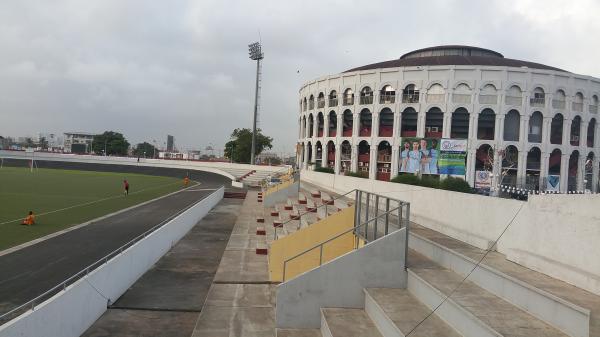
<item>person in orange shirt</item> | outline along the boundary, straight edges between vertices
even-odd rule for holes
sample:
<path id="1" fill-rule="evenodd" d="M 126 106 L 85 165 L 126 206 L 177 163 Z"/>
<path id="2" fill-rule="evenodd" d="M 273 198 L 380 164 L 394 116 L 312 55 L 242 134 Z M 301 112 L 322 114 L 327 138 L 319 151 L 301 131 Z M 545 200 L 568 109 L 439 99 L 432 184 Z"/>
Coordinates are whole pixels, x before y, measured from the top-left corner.
<path id="1" fill-rule="evenodd" d="M 187 187 L 189 183 L 189 178 L 190 177 L 186 176 L 183 181 L 184 185 L 184 187 Z"/>
<path id="2" fill-rule="evenodd" d="M 29 213 L 27 217 L 23 220 L 22 225 L 27 225 L 29 226 L 35 224 L 35 216 L 33 213 L 33 211 L 29 211 Z"/>

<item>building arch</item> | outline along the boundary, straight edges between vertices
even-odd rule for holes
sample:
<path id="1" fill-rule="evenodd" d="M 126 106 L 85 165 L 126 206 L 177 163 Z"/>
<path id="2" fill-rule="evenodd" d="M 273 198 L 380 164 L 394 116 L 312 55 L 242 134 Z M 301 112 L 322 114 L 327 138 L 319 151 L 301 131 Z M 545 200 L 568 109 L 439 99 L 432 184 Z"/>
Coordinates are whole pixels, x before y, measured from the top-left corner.
<path id="1" fill-rule="evenodd" d="M 467 109 L 462 107 L 459 107 L 452 113 L 451 122 L 450 138 L 459 139 L 469 139 L 470 115 Z"/>
<path id="2" fill-rule="evenodd" d="M 360 102 L 358 102 L 362 105 L 368 105 L 373 104 L 373 98 L 374 94 L 373 91 L 370 86 L 366 85 L 365 84 L 360 91 Z"/>
<path id="3" fill-rule="evenodd" d="M 519 141 L 520 129 L 520 115 L 518 111 L 514 109 L 512 109 L 504 116 L 504 120 L 503 141 Z"/>
<path id="4" fill-rule="evenodd" d="M 326 166 L 329 168 L 335 168 L 335 162 L 336 150 L 335 143 L 331 140 L 330 139 L 327 143 L 326 148 Z"/>
<path id="5" fill-rule="evenodd" d="M 366 108 L 365 108 L 361 110 L 359 117 L 359 137 L 370 137 L 372 132 L 372 114 L 370 110 Z"/>
<path id="6" fill-rule="evenodd" d="M 578 115 L 576 115 L 571 122 L 570 135 L 570 145 L 573 146 L 579 146 L 580 144 L 581 128 L 581 124 L 582 118 Z"/>
<path id="7" fill-rule="evenodd" d="M 477 139 L 486 140 L 494 140 L 495 132 L 495 125 L 496 115 L 494 111 L 490 108 L 485 108 L 479 113 L 478 118 L 478 122 Z"/>
<path id="8" fill-rule="evenodd" d="M 436 107 L 433 107 L 426 111 L 425 132 L 425 137 L 432 138 L 441 138 L 443 131 L 443 126 L 444 114 L 440 108 Z"/>
<path id="9" fill-rule="evenodd" d="M 342 134 L 343 137 L 351 137 L 353 132 L 353 120 L 354 122 L 353 114 L 351 110 L 348 109 L 343 112 L 342 117 L 342 121 L 343 125 Z"/>
<path id="10" fill-rule="evenodd" d="M 394 114 L 391 109 L 387 108 L 383 108 L 379 114 L 379 137 L 392 137 L 394 128 Z"/>
<path id="11" fill-rule="evenodd" d="M 345 106 L 349 106 L 354 104 L 354 92 L 351 88 L 347 88 L 344 90 L 343 105 Z"/>
<path id="12" fill-rule="evenodd" d="M 556 113 L 551 122 L 550 139 L 550 144 L 562 144 L 563 132 L 563 128 L 564 118 L 562 114 L 560 113 Z"/>
<path id="13" fill-rule="evenodd" d="M 526 165 L 526 176 L 525 180 L 526 184 L 526 188 L 532 190 L 539 190 L 539 184 L 541 172 L 541 150 L 538 146 L 534 146 L 530 148 L 527 154 Z"/>
<path id="14" fill-rule="evenodd" d="M 418 121 L 418 112 L 414 108 L 410 107 L 405 109 L 402 113 L 401 118 L 401 129 L 400 131 L 401 137 L 415 137 L 417 133 Z"/>
<path id="15" fill-rule="evenodd" d="M 596 120 L 595 118 L 591 118 L 588 124 L 587 135 L 587 139 L 586 143 L 587 147 L 593 147 L 594 145 L 595 140 Z"/>
<path id="16" fill-rule="evenodd" d="M 396 92 L 394 88 L 389 84 L 385 84 L 380 91 L 380 104 L 394 104 L 395 102 Z"/>
<path id="17" fill-rule="evenodd" d="M 337 135 L 337 115 L 335 111 L 331 110 L 328 115 L 328 132 L 327 136 L 330 137 L 336 137 Z"/>
<path id="18" fill-rule="evenodd" d="M 528 133 L 528 142 L 533 143 L 542 143 L 543 121 L 543 116 L 541 112 L 536 110 L 534 111 L 529 120 Z"/>
<path id="19" fill-rule="evenodd" d="M 370 145 L 368 141 L 362 140 L 358 145 L 358 173 L 368 176 L 370 167 Z"/>
<path id="20" fill-rule="evenodd" d="M 389 181 L 391 177 L 392 153 L 392 148 L 391 144 L 387 141 L 384 140 L 379 142 L 377 146 L 377 168 L 376 179 L 383 181 Z"/>

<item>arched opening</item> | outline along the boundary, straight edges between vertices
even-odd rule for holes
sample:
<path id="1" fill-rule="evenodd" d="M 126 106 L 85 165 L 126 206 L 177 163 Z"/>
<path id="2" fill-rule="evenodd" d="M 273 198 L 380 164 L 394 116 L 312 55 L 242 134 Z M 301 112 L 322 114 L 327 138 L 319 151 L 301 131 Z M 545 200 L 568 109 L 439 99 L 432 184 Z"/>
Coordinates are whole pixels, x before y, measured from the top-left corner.
<path id="1" fill-rule="evenodd" d="M 587 135 L 587 147 L 593 147 L 595 138 L 596 122 L 595 118 L 592 118 L 588 124 Z"/>
<path id="2" fill-rule="evenodd" d="M 300 157 L 301 159 L 300 163 L 305 163 L 304 162 L 305 158 L 305 144 L 303 143 L 301 143 Z M 303 164 L 299 164 L 301 165 Z"/>
<path id="3" fill-rule="evenodd" d="M 334 107 L 338 105 L 338 101 L 337 94 L 336 90 L 332 90 L 329 95 L 329 107 Z"/>
<path id="4" fill-rule="evenodd" d="M 434 84 L 428 89 L 427 94 L 427 102 L 430 103 L 444 103 L 445 99 L 445 91 L 443 87 L 439 84 Z"/>
<path id="5" fill-rule="evenodd" d="M 586 158 L 585 165 L 584 188 L 592 192 L 596 192 L 593 189 L 593 163 L 595 159 L 594 157 L 594 153 L 593 152 L 589 152 Z"/>
<path id="6" fill-rule="evenodd" d="M 376 180 L 389 181 L 391 177 L 391 162 L 392 148 L 389 142 L 385 141 L 381 141 L 378 146 L 377 161 L 377 173 Z"/>
<path id="7" fill-rule="evenodd" d="M 545 93 L 543 89 L 539 87 L 536 87 L 533 92 L 533 94 L 531 98 L 530 99 L 530 105 L 533 107 L 544 107 L 545 105 Z"/>
<path id="8" fill-rule="evenodd" d="M 309 130 L 308 137 L 311 138 L 313 137 L 314 133 L 314 121 L 312 113 L 311 115 L 310 113 L 308 121 L 309 125 Z"/>
<path id="9" fill-rule="evenodd" d="M 478 126 L 477 139 L 486 140 L 494 140 L 495 126 L 495 112 L 491 109 L 487 108 L 482 111 L 479 115 L 478 120 Z"/>
<path id="10" fill-rule="evenodd" d="M 370 146 L 367 141 L 364 141 L 364 140 L 359 143 L 358 148 L 358 172 L 367 176 L 368 176 L 369 171 L 370 155 Z"/>
<path id="11" fill-rule="evenodd" d="M 529 122 L 528 133 L 528 141 L 532 143 L 541 143 L 542 141 L 543 116 L 541 112 L 535 111 L 530 118 Z"/>
<path id="12" fill-rule="evenodd" d="M 554 149 L 550 155 L 549 160 L 548 172 L 548 176 L 560 176 L 561 170 L 561 162 L 562 154 L 560 149 Z M 556 189 L 560 188 L 557 184 Z M 547 178 L 550 179 L 550 177 Z M 564 181 L 563 184 L 565 183 Z"/>
<path id="13" fill-rule="evenodd" d="M 551 125 L 550 140 L 551 144 L 562 144 L 563 126 L 563 115 L 559 113 L 552 118 Z"/>
<path id="14" fill-rule="evenodd" d="M 306 97 L 304 97 L 303 102 L 303 111 L 307 111 L 307 101 Z"/>
<path id="15" fill-rule="evenodd" d="M 463 83 L 461 83 L 455 88 L 453 93 L 452 94 L 452 101 L 453 103 L 462 104 L 470 104 L 471 102 L 471 90 L 467 84 Z"/>
<path id="16" fill-rule="evenodd" d="M 487 104 L 494 105 L 498 103 L 498 99 L 497 90 L 495 86 L 491 84 L 487 84 L 480 90 L 479 99 L 479 103 L 482 104 Z"/>
<path id="17" fill-rule="evenodd" d="M 597 95 L 593 95 L 590 102 L 589 111 L 591 113 L 596 113 L 598 112 L 598 108 L 599 100 Z"/>
<path id="18" fill-rule="evenodd" d="M 502 162 L 502 170 L 501 185 L 506 185 L 516 187 L 516 183 L 518 163 L 518 151 L 516 147 L 512 145 L 508 145 L 501 156 Z"/>
<path id="19" fill-rule="evenodd" d="M 505 99 L 505 103 L 506 105 L 517 106 L 521 106 L 522 104 L 522 91 L 520 87 L 518 86 L 514 85 L 510 87 L 506 93 Z"/>
<path id="20" fill-rule="evenodd" d="M 572 110 L 577 112 L 581 112 L 583 111 L 583 107 L 584 97 L 582 93 L 581 92 L 577 92 L 574 97 L 572 104 Z"/>
<path id="21" fill-rule="evenodd" d="M 439 108 L 435 107 L 426 112 L 425 135 L 425 137 L 430 138 L 441 138 L 443 130 L 443 112 Z"/>
<path id="22" fill-rule="evenodd" d="M 580 142 L 581 117 L 579 116 L 575 116 L 571 123 L 570 136 L 570 145 L 575 146 L 579 146 Z"/>
<path id="23" fill-rule="evenodd" d="M 416 86 L 412 84 L 408 84 L 403 90 L 402 95 L 402 103 L 419 103 L 419 90 L 416 90 Z"/>
<path id="24" fill-rule="evenodd" d="M 310 95 L 309 100 L 309 108 L 310 110 L 314 109 L 314 95 Z"/>
<path id="25" fill-rule="evenodd" d="M 494 156 L 493 149 L 490 145 L 486 144 L 482 144 L 476 151 L 475 170 L 478 171 L 486 171 L 491 173 L 493 170 L 493 164 Z"/>
<path id="26" fill-rule="evenodd" d="M 323 154 L 322 143 L 319 141 L 317 141 L 316 146 L 316 167 L 320 167 L 323 166 Z"/>
<path id="27" fill-rule="evenodd" d="M 519 141 L 520 127 L 520 115 L 518 111 L 514 110 L 510 110 L 506 115 L 504 121 L 504 129 L 503 133 L 504 133 L 503 137 L 504 141 Z"/>
<path id="28" fill-rule="evenodd" d="M 327 144 L 327 167 L 331 168 L 335 168 L 335 145 L 333 141 L 329 141 Z"/>
<path id="29" fill-rule="evenodd" d="M 554 109 L 565 110 L 566 106 L 566 96 L 564 91 L 559 89 L 554 95 L 553 99 L 552 100 L 552 106 Z"/>
<path id="30" fill-rule="evenodd" d="M 380 92 L 380 104 L 391 104 L 395 103 L 395 89 L 390 85 L 385 85 Z"/>
<path id="31" fill-rule="evenodd" d="M 340 167 L 341 172 L 343 172 L 350 171 L 351 165 L 352 146 L 348 140 L 342 142 L 341 147 L 340 160 L 341 158 L 341 169 Z"/>
<path id="32" fill-rule="evenodd" d="M 415 137 L 417 133 L 417 127 L 418 113 L 412 108 L 408 108 L 403 111 L 401 119 L 401 137 Z"/>
<path id="33" fill-rule="evenodd" d="M 360 93 L 360 104 L 363 105 L 369 104 L 373 104 L 373 92 L 371 88 L 367 86 L 363 88 Z"/>
<path id="34" fill-rule="evenodd" d="M 468 139 L 469 135 L 469 129 L 470 117 L 468 111 L 464 108 L 459 108 L 452 113 L 450 137 L 454 139 Z"/>
<path id="35" fill-rule="evenodd" d="M 319 112 L 317 116 L 317 136 L 319 137 L 323 137 L 324 127 L 324 117 L 322 112 Z"/>
<path id="36" fill-rule="evenodd" d="M 342 136 L 346 137 L 350 137 L 352 136 L 353 128 L 353 115 L 351 111 L 349 110 L 345 110 L 343 114 L 343 125 Z"/>
<path id="37" fill-rule="evenodd" d="M 307 143 L 308 151 L 308 163 L 311 164 L 312 164 L 314 159 L 313 160 L 312 146 L 311 142 L 309 142 Z"/>
<path id="38" fill-rule="evenodd" d="M 325 107 L 325 96 L 323 92 L 320 92 L 317 99 L 317 106 L 320 110 L 321 109 Z"/>
<path id="39" fill-rule="evenodd" d="M 372 114 L 368 109 L 364 109 L 360 112 L 359 125 L 359 136 L 362 137 L 370 137 L 371 135 L 372 123 Z"/>
<path id="40" fill-rule="evenodd" d="M 580 153 L 576 150 L 571 153 L 571 154 L 569 158 L 568 179 L 568 186 L 567 190 L 570 191 L 576 191 L 578 190 L 577 185 L 577 174 L 579 167 L 579 159 Z"/>
<path id="41" fill-rule="evenodd" d="M 390 108 L 385 108 L 380 112 L 379 117 L 379 136 L 382 137 L 392 137 L 393 135 L 393 129 L 394 115 Z"/>
<path id="42" fill-rule="evenodd" d="M 328 136 L 331 137 L 336 137 L 337 129 L 337 116 L 335 112 L 336 111 L 330 111 L 329 113 L 329 117 Z"/>
<path id="43" fill-rule="evenodd" d="M 532 190 L 539 190 L 539 180 L 541 168 L 541 150 L 537 147 L 533 147 L 528 153 L 527 157 L 526 170 L 526 188 Z"/>
<path id="44" fill-rule="evenodd" d="M 298 138 L 300 139 L 303 138 L 302 130 L 303 132 L 302 125 L 302 118 L 299 118 L 298 132 L 299 132 Z"/>
<path id="45" fill-rule="evenodd" d="M 303 116 L 302 119 L 302 138 L 306 138 L 306 116 Z"/>
<path id="46" fill-rule="evenodd" d="M 348 88 L 344 91 L 343 104 L 344 106 L 353 105 L 354 103 L 354 94 L 352 90 Z"/>

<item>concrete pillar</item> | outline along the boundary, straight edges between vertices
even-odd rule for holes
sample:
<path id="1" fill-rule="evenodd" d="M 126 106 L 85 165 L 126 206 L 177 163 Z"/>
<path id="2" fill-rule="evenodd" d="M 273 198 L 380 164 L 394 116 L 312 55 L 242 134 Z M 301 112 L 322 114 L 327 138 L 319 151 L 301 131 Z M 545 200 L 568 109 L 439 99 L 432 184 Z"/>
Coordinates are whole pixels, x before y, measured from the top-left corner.
<path id="1" fill-rule="evenodd" d="M 376 179 L 377 167 L 377 145 L 371 143 L 370 147 L 370 151 L 369 172 L 369 179 Z"/>
<path id="2" fill-rule="evenodd" d="M 600 148 L 600 120 L 596 120 L 596 125 L 594 135 L 594 146 L 592 146 L 596 149 Z"/>
<path id="3" fill-rule="evenodd" d="M 421 138 L 425 137 L 425 132 L 426 116 L 426 112 L 422 112 L 420 111 L 418 112 L 417 127 L 417 137 L 421 137 Z"/>
<path id="4" fill-rule="evenodd" d="M 337 139 L 338 138 L 343 136 L 342 131 L 343 133 L 343 113 L 339 113 L 335 116 L 337 116 L 336 135 Z"/>
<path id="5" fill-rule="evenodd" d="M 503 139 L 504 121 L 505 115 L 497 114 L 496 113 L 495 124 L 495 134 L 494 139 L 496 142 L 505 140 Z"/>
<path id="6" fill-rule="evenodd" d="M 562 144 L 566 146 L 570 146 L 570 135 L 572 120 L 570 119 L 565 118 L 563 121 L 563 129 L 562 140 Z"/>
<path id="7" fill-rule="evenodd" d="M 327 113 L 328 114 L 324 114 L 323 136 L 325 137 L 329 137 L 329 114 Z"/>
<path id="8" fill-rule="evenodd" d="M 600 173 L 600 158 L 594 158 L 592 172 L 592 193 L 598 193 L 598 185 Z"/>
<path id="9" fill-rule="evenodd" d="M 471 112 L 473 113 L 470 113 L 469 122 L 469 139 L 477 139 L 478 120 L 479 114 L 475 112 Z"/>
<path id="10" fill-rule="evenodd" d="M 351 166 L 350 170 L 353 172 L 358 172 L 358 144 L 354 144 L 352 145 L 351 162 Z"/>
<path id="11" fill-rule="evenodd" d="M 476 149 L 475 149 L 468 151 L 467 155 L 466 172 L 466 177 L 465 177 L 468 183 L 473 187 L 474 187 L 475 177 L 475 173 L 476 153 Z"/>
<path id="12" fill-rule="evenodd" d="M 576 186 L 577 191 L 583 191 L 585 188 L 584 182 L 585 176 L 585 164 L 587 155 L 583 153 L 580 152 L 578 160 L 576 179 L 577 179 Z"/>
<path id="13" fill-rule="evenodd" d="M 399 167 L 399 149 L 398 145 L 392 145 L 392 149 L 391 168 L 391 179 L 392 179 L 398 175 Z"/>
<path id="14" fill-rule="evenodd" d="M 317 161 L 316 157 L 317 153 L 316 149 L 317 151 L 316 141 L 311 144 L 312 148 L 312 155 L 311 162 L 315 165 L 311 165 L 311 169 L 314 169 L 316 167 Z"/>
<path id="15" fill-rule="evenodd" d="M 560 179 L 560 189 L 561 193 L 566 193 L 568 189 L 568 176 L 569 162 L 570 154 L 568 153 L 562 153 L 561 158 Z"/>
<path id="16" fill-rule="evenodd" d="M 502 163 L 500 157 L 498 153 L 498 149 L 494 148 L 493 151 L 494 151 L 493 156 L 493 167 L 492 171 L 493 177 L 492 182 L 492 186 L 495 190 L 495 195 L 498 195 L 502 183 L 501 168 Z"/>
<path id="17" fill-rule="evenodd" d="M 550 148 L 549 145 L 551 145 L 550 142 L 550 138 L 551 126 L 552 118 L 550 117 L 543 117 L 542 130 L 542 152 L 546 151 L 547 153 Z M 549 172 L 545 172 L 547 176 L 547 174 Z"/>
<path id="18" fill-rule="evenodd" d="M 379 135 L 379 113 L 372 113 L 372 117 L 371 136 L 372 138 L 380 136 Z"/>
<path id="19" fill-rule="evenodd" d="M 550 154 L 542 150 L 541 156 L 540 161 L 541 159 L 540 168 L 540 173 L 539 182 L 540 190 L 545 190 L 546 184 L 545 186 L 547 175 L 548 177 L 549 164 L 549 160 Z"/>
<path id="20" fill-rule="evenodd" d="M 588 150 L 587 144 L 587 140 L 588 122 L 582 120 L 580 123 L 580 139 L 579 143 L 580 151 L 581 153 L 585 153 L 585 156 L 587 156 Z"/>
<path id="21" fill-rule="evenodd" d="M 355 112 L 354 114 L 353 112 L 353 127 L 352 136 L 354 137 L 358 137 L 359 135 L 360 116 L 360 114 Z"/>
<path id="22" fill-rule="evenodd" d="M 528 152 L 526 151 L 520 151 L 518 155 L 517 174 L 517 185 L 519 185 L 524 186 L 526 181 L 526 176 L 527 156 Z"/>
<path id="23" fill-rule="evenodd" d="M 304 158 L 303 169 L 307 169 L 308 168 L 308 164 L 309 160 L 308 161 L 308 156 L 309 150 L 308 152 L 309 147 L 307 142 L 304 146 Z"/>
<path id="24" fill-rule="evenodd" d="M 450 112 L 444 112 L 443 123 L 442 138 L 450 138 L 451 130 L 451 125 L 452 113 Z"/>
<path id="25" fill-rule="evenodd" d="M 529 120 L 529 116 L 521 116 L 520 121 L 519 143 L 523 146 L 525 146 L 528 142 L 528 132 Z"/>
<path id="26" fill-rule="evenodd" d="M 313 122 L 313 133 L 312 137 L 316 139 L 318 136 L 318 116 L 316 115 L 314 115 Z"/>
<path id="27" fill-rule="evenodd" d="M 335 144 L 335 153 L 334 170 L 335 174 L 340 174 L 341 168 L 341 143 L 337 144 Z"/>
<path id="28" fill-rule="evenodd" d="M 393 136 L 394 138 L 398 138 L 400 137 L 401 123 L 401 113 L 394 113 L 393 132 Z"/>

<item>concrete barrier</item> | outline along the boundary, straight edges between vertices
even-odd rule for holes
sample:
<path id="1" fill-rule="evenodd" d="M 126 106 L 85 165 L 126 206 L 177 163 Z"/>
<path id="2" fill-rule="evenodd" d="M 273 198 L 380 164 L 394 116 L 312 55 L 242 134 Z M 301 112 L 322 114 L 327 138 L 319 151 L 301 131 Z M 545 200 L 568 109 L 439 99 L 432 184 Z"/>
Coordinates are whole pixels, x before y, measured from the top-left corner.
<path id="1" fill-rule="evenodd" d="M 74 337 L 79 336 L 103 314 L 108 304 L 115 301 L 140 277 L 150 268 L 202 218 L 223 198 L 224 188 L 222 187 L 174 218 L 144 238 L 111 259 L 81 279 L 70 285 L 64 290 L 27 312 L 0 327 L 0 337 L 26 336 L 30 337 L 41 336 L 51 336 Z"/>

